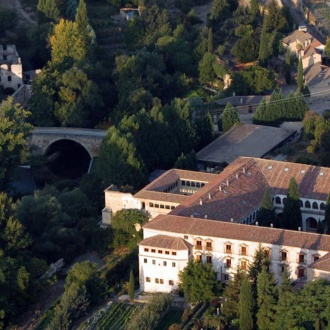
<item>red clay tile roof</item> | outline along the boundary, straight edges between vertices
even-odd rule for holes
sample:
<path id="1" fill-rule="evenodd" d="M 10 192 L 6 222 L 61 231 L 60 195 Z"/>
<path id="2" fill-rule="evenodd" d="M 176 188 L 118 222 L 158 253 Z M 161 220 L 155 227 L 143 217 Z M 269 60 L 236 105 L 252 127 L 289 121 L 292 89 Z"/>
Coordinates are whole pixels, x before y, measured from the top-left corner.
<path id="1" fill-rule="evenodd" d="M 320 41 L 316 40 L 309 45 L 304 48 L 303 47 L 304 55 L 303 54 L 302 58 L 306 58 L 311 56 L 315 53 L 322 53 L 322 51 L 316 48 L 322 46 L 322 43 Z"/>
<path id="2" fill-rule="evenodd" d="M 263 227 L 252 225 L 248 225 L 208 220 L 197 218 L 186 217 L 170 215 L 160 215 L 144 225 L 143 229 L 149 229 L 162 232 L 169 232 L 187 235 L 191 235 L 211 237 L 217 237 L 227 239 L 238 240 L 269 244 L 288 246 L 322 251 L 330 251 L 330 235 L 324 235 L 305 232 Z"/>
<path id="3" fill-rule="evenodd" d="M 283 37 L 283 42 L 287 44 L 290 44 L 297 41 L 303 45 L 305 40 L 307 40 L 311 39 L 312 41 L 316 40 L 309 32 L 305 32 L 297 30 L 294 31 L 294 32 L 284 38 Z"/>
<path id="4" fill-rule="evenodd" d="M 328 253 L 322 257 L 309 266 L 309 268 L 318 269 L 318 270 L 330 272 L 330 253 Z"/>
<path id="5" fill-rule="evenodd" d="M 166 193 L 155 191 L 148 191 L 142 190 L 138 192 L 138 195 L 133 196 L 138 198 L 141 199 L 166 202 L 179 204 L 183 202 L 188 196 L 181 194 Z"/>
<path id="6" fill-rule="evenodd" d="M 187 242 L 183 239 L 179 237 L 168 236 L 164 235 L 157 235 L 152 237 L 142 240 L 138 245 L 161 248 L 172 250 L 186 250 L 190 248 L 191 244 Z"/>

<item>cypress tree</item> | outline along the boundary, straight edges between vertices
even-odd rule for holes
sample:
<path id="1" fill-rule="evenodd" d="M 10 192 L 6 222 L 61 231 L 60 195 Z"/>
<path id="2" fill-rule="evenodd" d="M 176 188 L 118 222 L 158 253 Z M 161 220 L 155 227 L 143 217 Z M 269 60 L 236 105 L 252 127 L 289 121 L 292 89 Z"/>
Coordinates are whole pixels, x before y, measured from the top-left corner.
<path id="1" fill-rule="evenodd" d="M 135 301 L 134 300 L 134 279 L 133 272 L 131 269 L 130 273 L 129 282 L 128 293 L 130 301 L 131 302 Z"/>
<path id="2" fill-rule="evenodd" d="M 269 273 L 264 266 L 257 279 L 257 304 L 258 308 L 257 317 L 257 324 L 259 330 L 268 330 L 272 328 L 272 325 L 275 320 L 275 316 L 277 300 L 277 291 L 275 279 L 273 273 Z"/>
<path id="3" fill-rule="evenodd" d="M 323 229 L 324 227 L 324 233 L 329 234 L 330 234 L 330 193 L 329 193 L 326 200 L 325 213 L 325 218 L 323 222 L 324 222 Z"/>
<path id="4" fill-rule="evenodd" d="M 285 66 L 285 75 L 286 83 L 289 84 L 291 83 L 291 53 L 289 48 L 288 48 L 286 53 Z"/>
<path id="5" fill-rule="evenodd" d="M 256 124 L 267 125 L 269 121 L 268 114 L 268 104 L 264 98 L 263 98 L 254 114 L 253 119 L 253 123 Z"/>
<path id="6" fill-rule="evenodd" d="M 80 0 L 77 9 L 75 18 L 75 22 L 76 22 L 79 35 L 79 37 L 85 49 L 86 54 L 90 53 L 89 44 L 90 46 L 90 41 L 88 28 L 89 24 L 88 20 L 86 4 L 84 0 Z"/>
<path id="7" fill-rule="evenodd" d="M 254 306 L 253 301 L 253 297 L 251 285 L 247 277 L 248 276 L 243 276 L 243 277 L 240 290 L 239 303 L 239 329 L 242 330 L 252 330 L 253 328 L 253 310 Z"/>
<path id="8" fill-rule="evenodd" d="M 269 56 L 269 35 L 267 32 L 265 24 L 264 24 L 260 38 L 259 56 L 258 58 L 261 66 L 266 67 Z"/>
<path id="9" fill-rule="evenodd" d="M 297 80 L 297 90 L 298 92 L 302 92 L 304 84 L 303 68 L 302 61 L 300 58 L 298 65 Z"/>
<path id="10" fill-rule="evenodd" d="M 238 306 L 239 302 L 240 290 L 242 279 L 244 275 L 243 271 L 239 268 L 237 268 L 236 273 L 235 273 L 233 278 L 228 284 L 225 289 L 223 294 L 224 300 L 222 311 L 222 313 L 225 319 L 227 324 L 232 320 L 238 318 Z"/>
<path id="11" fill-rule="evenodd" d="M 223 112 L 222 117 L 222 129 L 225 133 L 227 131 L 233 126 L 240 123 L 240 120 L 238 114 L 236 110 L 231 104 L 232 103 L 228 102 Z"/>
<path id="12" fill-rule="evenodd" d="M 60 13 L 56 3 L 55 0 L 39 0 L 37 7 L 37 9 L 41 14 L 40 20 L 42 22 L 48 19 L 48 21 L 51 20 L 57 21 L 59 18 Z"/>
<path id="13" fill-rule="evenodd" d="M 302 226 L 302 216 L 300 208 L 300 204 L 299 193 L 297 183 L 293 176 L 290 180 L 288 192 L 286 201 L 285 201 L 283 210 L 282 219 L 283 223 L 282 224 L 283 228 L 295 230 Z"/>
<path id="14" fill-rule="evenodd" d="M 259 5 L 257 0 L 251 0 L 250 3 L 250 12 L 252 16 L 254 19 L 258 16 L 259 12 Z"/>
<path id="15" fill-rule="evenodd" d="M 272 200 L 268 188 L 266 188 L 263 197 L 260 208 L 257 214 L 256 220 L 260 226 L 264 226 L 269 227 L 271 223 L 274 223 L 275 219 L 275 210 L 273 206 Z"/>
<path id="16" fill-rule="evenodd" d="M 208 30 L 208 52 L 211 53 L 213 52 L 213 32 L 211 26 Z"/>

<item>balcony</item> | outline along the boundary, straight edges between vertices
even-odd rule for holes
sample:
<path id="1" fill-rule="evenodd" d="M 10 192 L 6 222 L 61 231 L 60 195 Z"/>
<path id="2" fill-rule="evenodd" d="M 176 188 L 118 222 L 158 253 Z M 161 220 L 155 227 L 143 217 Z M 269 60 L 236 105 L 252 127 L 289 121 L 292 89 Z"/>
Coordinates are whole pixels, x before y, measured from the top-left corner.
<path id="1" fill-rule="evenodd" d="M 206 246 L 205 250 L 208 251 L 213 251 L 213 247 L 211 246 Z"/>
<path id="2" fill-rule="evenodd" d="M 202 245 L 196 245 L 194 246 L 195 250 L 202 250 Z"/>

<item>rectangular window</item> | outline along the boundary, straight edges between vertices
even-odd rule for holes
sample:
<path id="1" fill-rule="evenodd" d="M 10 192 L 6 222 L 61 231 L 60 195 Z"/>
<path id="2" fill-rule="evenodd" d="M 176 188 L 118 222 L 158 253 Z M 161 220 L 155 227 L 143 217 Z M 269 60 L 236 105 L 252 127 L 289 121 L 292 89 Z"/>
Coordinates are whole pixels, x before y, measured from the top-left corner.
<path id="1" fill-rule="evenodd" d="M 175 207 L 176 206 L 171 206 L 171 209 L 174 209 Z"/>
<path id="2" fill-rule="evenodd" d="M 231 259 L 227 258 L 229 259 L 226 259 L 226 266 L 227 268 L 231 268 Z"/>
<path id="3" fill-rule="evenodd" d="M 150 277 L 146 277 L 146 282 L 151 282 L 151 278 Z"/>
<path id="4" fill-rule="evenodd" d="M 162 250 L 158 250 L 158 253 L 161 254 L 164 252 Z"/>
<path id="5" fill-rule="evenodd" d="M 200 255 L 196 255 L 196 260 L 200 262 L 201 260 L 202 262 L 202 256 Z"/>
<path id="6" fill-rule="evenodd" d="M 154 253 L 157 251 L 155 249 L 151 249 L 151 252 Z"/>
<path id="7" fill-rule="evenodd" d="M 314 261 L 314 262 L 318 260 L 319 260 L 319 256 L 315 256 L 313 257 Z"/>
<path id="8" fill-rule="evenodd" d="M 162 279 L 160 279 L 160 284 L 164 284 L 164 280 Z"/>
<path id="9" fill-rule="evenodd" d="M 186 239 L 187 241 L 188 237 L 187 235 L 186 235 L 184 235 L 184 239 Z"/>
<path id="10" fill-rule="evenodd" d="M 210 251 L 211 249 L 212 251 L 212 242 L 206 242 L 206 249 Z"/>
<path id="11" fill-rule="evenodd" d="M 169 280 L 169 285 L 173 285 L 172 286 L 174 285 L 174 281 L 173 280 Z"/>
<path id="12" fill-rule="evenodd" d="M 198 249 L 202 249 L 202 241 L 201 240 L 197 240 L 196 243 L 195 248 Z"/>
<path id="13" fill-rule="evenodd" d="M 161 204 L 160 207 L 162 209 L 166 208 L 164 206 L 164 205 Z"/>
<path id="14" fill-rule="evenodd" d="M 226 253 L 231 253 L 231 244 L 226 244 Z"/>
<path id="15" fill-rule="evenodd" d="M 155 283 L 159 284 L 159 279 L 157 278 L 155 278 Z"/>
<path id="16" fill-rule="evenodd" d="M 206 258 L 206 262 L 211 264 L 212 262 L 212 257 L 211 256 L 207 256 Z"/>
<path id="17" fill-rule="evenodd" d="M 169 205 L 165 205 L 165 209 L 170 209 L 170 206 Z"/>
<path id="18" fill-rule="evenodd" d="M 163 261 L 163 266 L 167 266 L 167 262 L 165 261 Z"/>
<path id="19" fill-rule="evenodd" d="M 154 260 L 152 260 L 152 264 L 155 265 L 156 263 L 156 261 Z"/>
<path id="20" fill-rule="evenodd" d="M 282 251 L 281 254 L 281 260 L 283 261 L 287 261 L 287 252 L 286 251 Z"/>
<path id="21" fill-rule="evenodd" d="M 181 181 L 182 186 L 185 186 L 186 185 L 186 181 L 184 180 Z"/>
<path id="22" fill-rule="evenodd" d="M 186 185 L 189 186 L 191 185 L 189 180 L 188 182 L 187 180 Z"/>
<path id="23" fill-rule="evenodd" d="M 229 274 L 224 274 L 224 280 L 227 281 L 229 280 Z"/>
<path id="24" fill-rule="evenodd" d="M 149 207 L 154 207 L 154 204 L 153 203 L 149 203 Z"/>
<path id="25" fill-rule="evenodd" d="M 246 255 L 246 246 L 242 246 L 241 249 L 241 253 L 242 255 Z"/>
<path id="26" fill-rule="evenodd" d="M 193 187 L 197 186 L 195 184 L 195 182 L 191 182 L 191 186 Z"/>
<path id="27" fill-rule="evenodd" d="M 168 255 L 170 254 L 169 251 L 165 251 L 165 254 Z"/>
<path id="28" fill-rule="evenodd" d="M 147 263 L 147 259 L 145 257 L 144 262 L 145 263 Z"/>
<path id="29" fill-rule="evenodd" d="M 155 204 L 155 208 L 159 208 L 159 204 Z"/>
<path id="30" fill-rule="evenodd" d="M 12 81 L 12 77 L 10 76 L 8 76 L 8 82 L 11 82 Z"/>
<path id="31" fill-rule="evenodd" d="M 144 248 L 145 253 L 146 252 L 149 252 L 149 248 Z"/>
<path id="32" fill-rule="evenodd" d="M 299 263 L 303 263 L 305 262 L 304 258 L 305 260 L 304 255 L 305 254 L 299 254 Z"/>
<path id="33" fill-rule="evenodd" d="M 246 270 L 247 269 L 247 265 L 246 261 L 241 261 L 241 269 Z"/>
<path id="34" fill-rule="evenodd" d="M 176 252 L 172 252 L 172 255 L 176 256 L 178 254 Z"/>
<path id="35" fill-rule="evenodd" d="M 198 182 L 196 182 L 196 187 L 200 188 L 200 183 Z"/>
<path id="36" fill-rule="evenodd" d="M 174 262 L 172 262 L 172 267 L 176 267 L 176 263 Z"/>

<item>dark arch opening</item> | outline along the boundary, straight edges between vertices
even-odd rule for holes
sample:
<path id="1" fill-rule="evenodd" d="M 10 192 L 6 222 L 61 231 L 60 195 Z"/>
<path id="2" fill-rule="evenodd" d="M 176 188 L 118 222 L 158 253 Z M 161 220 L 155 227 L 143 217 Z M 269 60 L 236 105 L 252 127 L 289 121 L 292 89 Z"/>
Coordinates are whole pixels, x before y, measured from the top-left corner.
<path id="1" fill-rule="evenodd" d="M 74 141 L 65 139 L 54 142 L 48 148 L 45 153 L 47 160 L 47 166 L 52 173 L 63 179 L 77 179 L 81 177 L 88 172 L 89 165 L 91 160 L 90 156 L 86 149 L 80 144 Z"/>
<path id="2" fill-rule="evenodd" d="M 307 227 L 307 228 L 312 229 L 317 229 L 317 222 L 315 218 L 311 217 L 310 217 L 306 219 Z"/>

